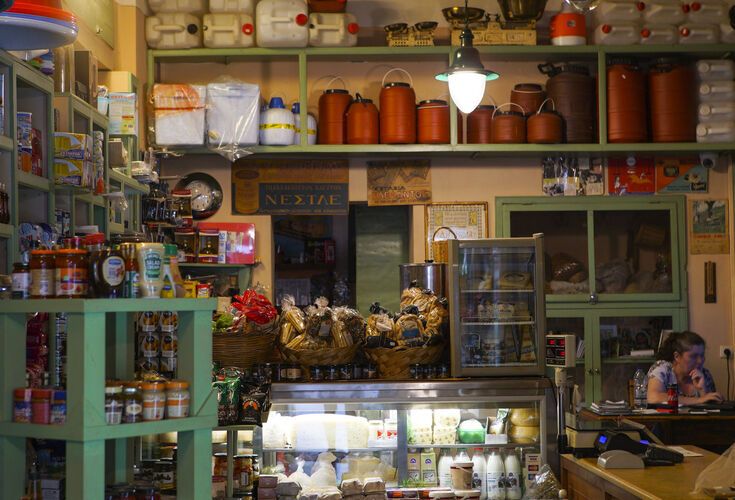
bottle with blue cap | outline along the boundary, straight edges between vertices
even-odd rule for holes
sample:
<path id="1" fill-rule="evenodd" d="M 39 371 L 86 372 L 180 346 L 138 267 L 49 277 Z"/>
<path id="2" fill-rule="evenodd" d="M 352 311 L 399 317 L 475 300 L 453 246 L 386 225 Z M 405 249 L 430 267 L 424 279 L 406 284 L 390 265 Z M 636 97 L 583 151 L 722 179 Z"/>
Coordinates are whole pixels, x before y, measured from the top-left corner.
<path id="1" fill-rule="evenodd" d="M 301 127 L 300 104 L 299 102 L 295 102 L 292 106 L 291 110 L 294 116 L 295 124 L 295 135 L 293 144 L 297 145 L 301 145 Z M 309 112 L 307 123 L 307 144 L 312 145 L 316 144 L 317 136 L 317 122 L 315 117 Z"/>
<path id="2" fill-rule="evenodd" d="M 282 98 L 278 97 L 272 97 L 268 106 L 268 109 L 261 114 L 260 133 L 260 144 L 265 145 L 290 145 L 294 143 L 295 129 L 295 123 L 294 116 L 290 111 L 286 109 Z"/>

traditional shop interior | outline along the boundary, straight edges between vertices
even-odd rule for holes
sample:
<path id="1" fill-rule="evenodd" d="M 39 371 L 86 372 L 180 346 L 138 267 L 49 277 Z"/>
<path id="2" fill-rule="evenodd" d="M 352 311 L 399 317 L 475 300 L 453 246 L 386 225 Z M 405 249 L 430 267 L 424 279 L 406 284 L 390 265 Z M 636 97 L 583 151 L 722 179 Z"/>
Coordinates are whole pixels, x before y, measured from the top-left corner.
<path id="1" fill-rule="evenodd" d="M 390 498 L 463 500 L 581 498 L 712 498 L 735 489 L 735 418 L 733 296 L 732 152 L 735 148 L 735 4 L 729 1 L 526 0 L 520 1 L 256 0 L 0 0 L 0 499 L 109 499 L 382 500 Z"/>

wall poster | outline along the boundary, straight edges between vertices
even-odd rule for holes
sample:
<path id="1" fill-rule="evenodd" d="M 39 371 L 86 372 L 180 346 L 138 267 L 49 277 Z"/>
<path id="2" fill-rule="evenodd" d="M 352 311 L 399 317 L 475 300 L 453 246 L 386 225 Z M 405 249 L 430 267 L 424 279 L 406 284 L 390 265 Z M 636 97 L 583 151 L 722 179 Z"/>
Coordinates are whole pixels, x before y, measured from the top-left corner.
<path id="1" fill-rule="evenodd" d="M 689 214 L 689 230 L 690 252 L 694 254 L 729 254 L 728 213 L 728 200 L 691 200 Z"/>
<path id="2" fill-rule="evenodd" d="M 390 160 L 388 161 L 369 161 L 367 170 L 368 184 L 368 206 L 409 205 L 413 205 L 430 203 L 432 198 L 430 160 Z"/>
<path id="3" fill-rule="evenodd" d="M 425 205 L 426 252 L 426 259 L 434 260 L 432 241 L 438 241 L 456 238 L 462 240 L 487 238 L 489 233 L 488 222 L 488 202 L 454 202 L 450 203 L 436 203 Z"/>
<path id="4" fill-rule="evenodd" d="M 261 159 L 249 159 L 245 158 L 233 163 L 231 175 L 233 198 L 232 213 L 238 215 L 267 214 L 330 215 L 347 215 L 349 210 L 348 187 L 349 174 L 347 160 Z"/>

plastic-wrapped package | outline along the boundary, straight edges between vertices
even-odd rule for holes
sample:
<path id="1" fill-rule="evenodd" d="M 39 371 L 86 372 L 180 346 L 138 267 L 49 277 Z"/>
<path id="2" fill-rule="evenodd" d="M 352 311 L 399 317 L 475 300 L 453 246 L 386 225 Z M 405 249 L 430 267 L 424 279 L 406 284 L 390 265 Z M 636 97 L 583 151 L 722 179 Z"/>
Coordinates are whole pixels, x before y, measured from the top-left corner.
<path id="1" fill-rule="evenodd" d="M 280 334 L 279 341 L 281 345 L 286 345 L 297 336 L 304 333 L 305 325 L 304 323 L 305 319 L 303 311 L 295 306 L 295 301 L 294 297 L 290 295 L 285 295 L 281 301 L 282 311 L 279 328 Z"/>
<path id="2" fill-rule="evenodd" d="M 732 486 L 735 485 L 735 444 L 727 449 L 721 456 L 703 470 L 696 479 L 694 493 L 701 494 L 703 493 L 708 496 L 714 497 L 718 494 L 726 494 L 732 492 Z"/>
<path id="3" fill-rule="evenodd" d="M 208 147 L 225 157 L 230 161 L 234 161 L 250 153 L 244 146 L 258 145 L 259 123 L 260 89 L 257 84 L 231 81 L 207 84 L 207 111 L 206 115 L 207 125 Z"/>
<path id="4" fill-rule="evenodd" d="M 311 478 L 311 487 L 335 487 L 337 483 L 336 471 L 332 464 L 336 460 L 336 456 L 329 452 L 323 452 L 318 455 L 316 462 L 312 468 Z M 337 494 L 340 494 L 337 489 Z"/>
<path id="5" fill-rule="evenodd" d="M 206 86 L 200 85 L 176 84 L 154 84 L 151 98 L 154 110 L 155 143 L 160 146 L 183 145 L 204 145 L 205 125 Z"/>
<path id="6" fill-rule="evenodd" d="M 526 491 L 523 497 L 524 500 L 529 499 L 548 500 L 562 498 L 566 498 L 566 495 L 559 482 L 548 464 L 542 465 L 531 486 Z"/>

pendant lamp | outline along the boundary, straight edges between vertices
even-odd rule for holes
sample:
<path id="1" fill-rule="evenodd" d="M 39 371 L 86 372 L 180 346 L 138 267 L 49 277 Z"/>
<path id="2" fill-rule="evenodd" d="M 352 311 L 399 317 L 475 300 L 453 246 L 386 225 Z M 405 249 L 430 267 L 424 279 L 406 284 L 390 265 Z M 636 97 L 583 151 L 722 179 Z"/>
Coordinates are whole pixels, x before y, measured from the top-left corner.
<path id="1" fill-rule="evenodd" d="M 448 82 L 450 96 L 461 112 L 467 114 L 471 112 L 479 105 L 483 98 L 486 82 L 500 78 L 498 73 L 484 68 L 480 59 L 479 52 L 473 45 L 472 41 L 474 37 L 469 27 L 468 0 L 465 0 L 465 27 L 460 35 L 460 46 L 455 52 L 453 62 L 446 72 L 438 74 L 434 77 L 440 81 Z"/>

